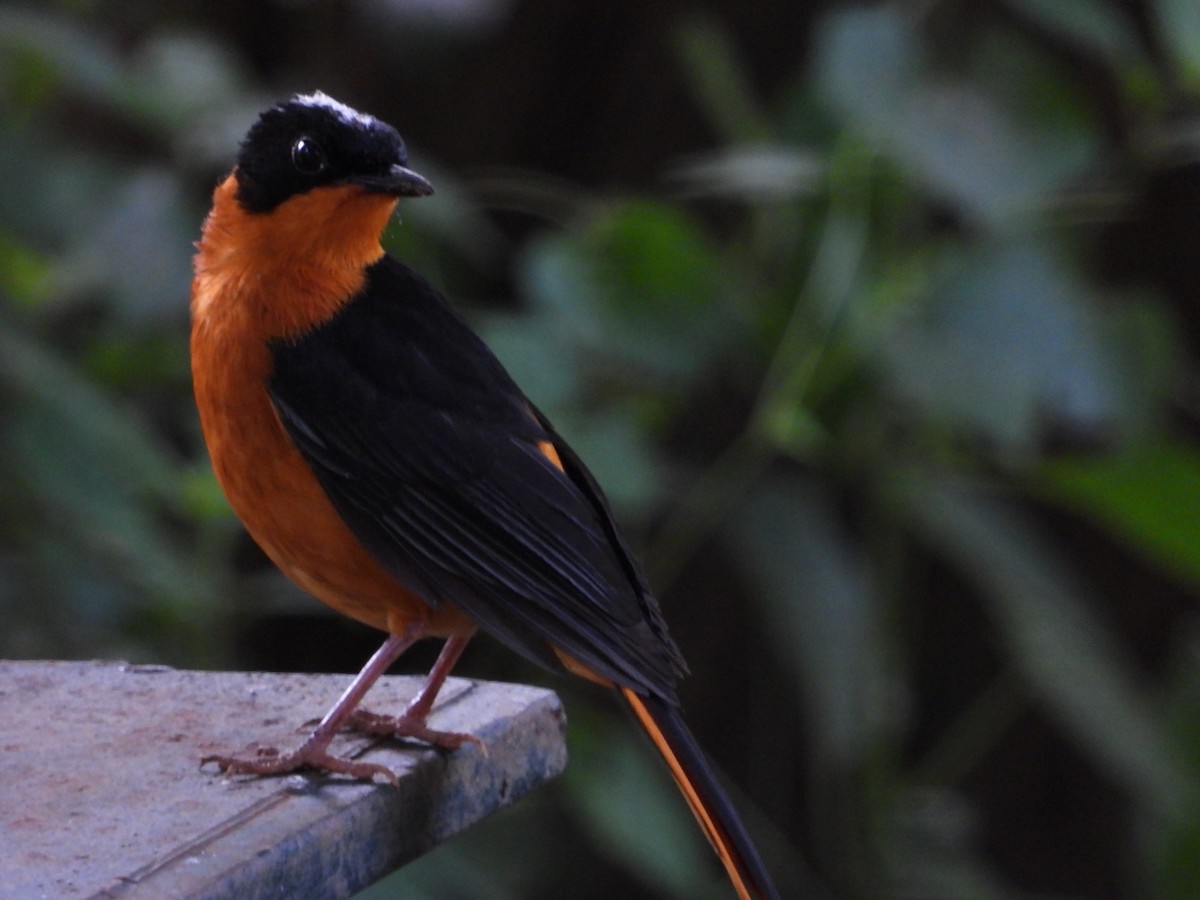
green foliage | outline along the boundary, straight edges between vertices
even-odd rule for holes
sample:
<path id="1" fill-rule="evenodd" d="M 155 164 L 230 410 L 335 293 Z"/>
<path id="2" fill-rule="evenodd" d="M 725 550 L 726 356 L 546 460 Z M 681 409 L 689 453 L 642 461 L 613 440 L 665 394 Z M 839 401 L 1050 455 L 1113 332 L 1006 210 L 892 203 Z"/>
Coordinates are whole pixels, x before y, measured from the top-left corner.
<path id="1" fill-rule="evenodd" d="M 1012 664 L 1064 727 L 1074 732 L 1082 747 L 1162 818 L 1195 808 L 1196 778 L 1169 744 L 1162 719 L 1148 712 L 1154 706 L 1112 637 L 1087 608 L 1062 561 L 1050 553 L 1034 528 L 980 492 L 977 486 L 917 480 L 897 486 L 897 501 L 911 511 L 926 537 L 978 582 L 1000 633 L 1008 644 Z"/>
<path id="2" fill-rule="evenodd" d="M 1193 92 L 1200 90 L 1200 7 L 1185 0 L 1159 0 L 1155 6 L 1157 32 L 1166 44 L 1173 73 L 1183 88 Z"/>
<path id="3" fill-rule="evenodd" d="M 579 777 L 569 779 L 567 790 L 582 830 L 594 836 L 597 846 L 633 872 L 658 895 L 719 898 L 727 891 L 711 862 L 703 842 L 694 841 L 695 823 L 686 806 L 677 802 L 675 785 L 660 776 L 659 761 L 646 754 L 644 746 L 628 730 L 614 741 L 610 721 L 587 721 L 573 720 L 574 737 L 570 745 L 572 766 L 579 766 Z M 636 830 L 629 827 L 631 819 L 641 825 Z"/>
<path id="4" fill-rule="evenodd" d="M 195 432 L 188 403 L 186 346 L 180 342 L 180 326 L 186 319 L 189 244 L 198 210 L 186 207 L 186 169 L 84 151 L 74 139 L 54 129 L 48 112 L 69 96 L 110 106 L 128 127 L 164 127 L 173 135 L 196 106 L 180 107 L 182 95 L 194 97 L 197 67 L 175 70 L 188 56 L 177 42 L 146 47 L 147 57 L 127 68 L 102 38 L 66 17 L 0 8 L 1 78 L 8 101 L 0 125 L 7 176 L 0 233 L 0 425 L 5 437 L 0 457 L 5 485 L 0 563 L 4 584 L 2 652 L 12 654 L 171 656 L 180 662 L 209 663 L 225 654 L 212 640 L 221 617 L 218 589 L 228 582 L 217 565 L 233 532 L 227 514 L 201 521 L 182 475 L 196 465 L 193 447 L 182 456 L 169 436 Z"/>
<path id="5" fill-rule="evenodd" d="M 693 664 L 703 704 L 739 711 L 738 772 L 759 802 L 744 804 L 789 897 L 815 883 L 834 896 L 1006 897 L 1023 895 L 979 831 L 1018 832 L 994 796 L 1021 792 L 1023 777 L 980 789 L 1021 722 L 1046 722 L 1067 755 L 1121 797 L 1129 896 L 1193 897 L 1199 876 L 1200 679 L 1195 631 L 1172 620 L 1148 653 L 1129 625 L 1139 611 L 1168 620 L 1173 601 L 1194 615 L 1200 577 L 1200 450 L 1196 449 L 1195 355 L 1161 279 L 1114 287 L 1101 264 L 1106 226 L 1125 221 L 1144 182 L 1194 146 L 1200 75 L 1200 21 L 1190 0 L 1146 2 L 1150 43 L 1120 3 L 1010 0 L 999 16 L 977 17 L 951 4 L 861 6 L 822 13 L 786 86 L 764 97 L 748 55 L 717 20 L 689 19 L 675 32 L 678 67 L 714 140 L 705 151 L 662 162 L 654 189 L 597 194 L 526 173 L 474 184 L 422 164 L 439 187 L 436 200 L 407 205 L 388 246 L 457 293 L 504 280 L 512 308 L 475 314 L 494 349 L 597 473 L 635 540 L 672 622 L 715 609 L 723 640 Z M 2 654 L 126 654 L 187 664 L 221 659 L 235 591 L 257 594 L 233 564 L 236 531 L 205 461 L 191 407 L 185 350 L 188 259 L 208 186 L 265 96 L 237 51 L 174 26 L 147 30 L 128 50 L 90 7 L 55 13 L 0 7 L 0 163 L 9 177 L 0 198 L 0 642 Z M 706 850 L 664 777 L 585 694 L 569 697 L 574 761 L 562 787 L 398 874 L 392 889 L 418 896 L 610 896 L 634 884 L 653 896 L 719 896 Z M 1109 590 L 1091 570 L 1108 558 L 1139 574 L 1137 596 Z M 481 204 L 481 196 L 540 220 L 514 239 Z M 587 890 L 575 862 L 604 856 L 622 873 Z M 974 673 L 933 688 L 924 675 L 940 653 Z M 973 612 L 982 624 L 930 649 L 931 633 Z M 81 106 L 124 142 L 71 131 Z M 717 560 L 732 569 L 706 598 L 696 587 Z M 945 581 L 955 584 L 952 604 L 934 600 Z"/>
<path id="6" fill-rule="evenodd" d="M 1178 442 L 1154 446 L 1136 445 L 1120 453 L 1098 458 L 1065 458 L 1048 461 L 1044 472 L 1048 494 L 1071 508 L 1086 513 L 1168 571 L 1194 584 L 1200 582 L 1200 521 L 1187 499 L 1200 497 L 1200 455 L 1195 447 Z"/>
<path id="7" fill-rule="evenodd" d="M 882 862 L 844 882 L 868 896 L 905 884 L 933 896 L 1004 895 L 1007 891 L 964 840 L 949 853 L 911 825 L 912 810 L 925 808 L 910 779 L 952 790 L 941 778 L 978 766 L 1021 708 L 1038 708 L 1063 730 L 1080 753 L 1130 796 L 1172 849 L 1159 859 L 1177 867 L 1192 827 L 1199 771 L 1161 710 L 1161 686 L 1148 685 L 1093 602 L 1069 555 L 1039 524 L 1029 502 L 1044 496 L 1176 573 L 1193 578 L 1198 501 L 1193 448 L 1163 423 L 1182 386 L 1169 312 L 1139 296 L 1116 298 L 1087 269 L 1081 247 L 1096 237 L 1067 215 L 1105 186 L 1097 164 L 1103 136 L 1053 64 L 1011 33 L 987 33 L 948 70 L 931 61 L 930 39 L 911 18 L 880 7 L 829 15 L 818 31 L 813 72 L 830 135 L 824 145 L 796 144 L 747 91 L 735 53 L 714 28 L 692 22 L 680 44 L 716 131 L 731 143 L 674 170 L 680 200 L 585 205 L 566 234 L 548 239 L 526 258 L 527 323 L 543 346 L 549 334 L 582 352 L 586 372 L 550 398 L 555 415 L 614 408 L 664 433 L 706 372 L 729 371 L 751 398 L 744 428 L 706 464 L 678 455 L 657 460 L 679 486 L 647 557 L 660 588 L 693 562 L 698 548 L 723 541 L 747 573 L 770 650 L 793 677 L 811 728 L 814 773 L 857 772 L 880 807 L 863 821 L 844 811 L 853 788 L 836 795 L 845 843 L 873 841 Z M 931 556 L 971 584 L 1002 649 L 1003 670 L 946 734 L 955 741 L 908 770 L 894 753 L 913 721 L 886 699 L 913 688 L 905 663 L 912 570 Z M 1145 77 L 1145 57 L 1121 19 L 1022 3 L 1024 11 L 1055 32 L 1103 54 L 1131 82 Z M 723 239 L 667 225 L 704 201 L 725 207 Z M 1112 449 L 1067 459 L 1048 452 L 1050 434 Z M 821 862 L 824 872 L 848 866 L 842 846 Z M 628 333 L 630 298 L 637 298 L 638 328 Z M 848 523 L 838 506 L 848 501 L 863 512 Z M 636 254 L 670 253 L 659 264 L 627 257 Z M 616 375 L 590 372 L 599 356 Z M 610 241 L 619 228 L 636 239 Z"/>

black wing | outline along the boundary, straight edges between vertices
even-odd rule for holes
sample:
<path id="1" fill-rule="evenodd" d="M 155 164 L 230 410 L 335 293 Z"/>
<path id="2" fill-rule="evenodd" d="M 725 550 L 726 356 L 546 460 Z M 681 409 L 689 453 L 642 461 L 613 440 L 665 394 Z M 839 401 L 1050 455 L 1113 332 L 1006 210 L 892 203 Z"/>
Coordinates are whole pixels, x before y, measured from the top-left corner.
<path id="1" fill-rule="evenodd" d="M 369 269 L 366 288 L 330 321 L 297 341 L 275 344 L 270 395 L 286 428 L 337 509 L 360 540 L 391 573 L 434 605 L 448 600 L 488 631 L 529 658 L 553 668 L 560 666 L 550 647 L 558 647 L 615 682 L 674 702 L 674 682 L 685 668 L 637 565 L 620 538 L 603 495 L 583 465 L 531 405 L 481 340 L 429 285 L 396 260 L 386 256 Z M 553 442 L 566 471 L 560 470 L 538 448 L 539 442 Z"/>

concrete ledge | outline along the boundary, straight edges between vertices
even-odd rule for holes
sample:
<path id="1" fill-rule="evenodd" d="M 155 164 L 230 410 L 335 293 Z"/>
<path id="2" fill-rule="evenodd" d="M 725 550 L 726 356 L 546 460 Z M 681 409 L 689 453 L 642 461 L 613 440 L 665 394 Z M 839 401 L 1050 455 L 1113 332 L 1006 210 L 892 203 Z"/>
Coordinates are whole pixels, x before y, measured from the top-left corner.
<path id="1" fill-rule="evenodd" d="M 0 894 L 6 897 L 237 898 L 291 897 L 340 898 L 356 892 L 560 772 L 566 764 L 563 712 L 554 693 L 531 687 L 450 679 L 430 720 L 434 728 L 474 733 L 487 743 L 487 756 L 471 744 L 450 755 L 421 745 L 347 735 L 335 740 L 334 751 L 386 765 L 400 777 L 400 789 L 314 775 L 267 779 L 230 778 L 199 768 L 199 759 L 207 753 L 239 751 L 254 743 L 290 748 L 302 740 L 304 719 L 321 716 L 351 680 L 347 675 L 318 676 L 186 671 L 106 662 L 0 662 L 0 834 Z M 417 678 L 387 677 L 370 690 L 366 707 L 382 712 L 399 712 L 420 684 Z"/>

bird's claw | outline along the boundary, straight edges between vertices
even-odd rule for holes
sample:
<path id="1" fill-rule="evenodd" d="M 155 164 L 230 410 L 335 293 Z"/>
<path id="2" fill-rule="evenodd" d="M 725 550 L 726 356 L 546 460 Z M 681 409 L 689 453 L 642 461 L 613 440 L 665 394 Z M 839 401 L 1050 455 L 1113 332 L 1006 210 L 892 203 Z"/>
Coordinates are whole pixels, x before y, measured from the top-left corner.
<path id="1" fill-rule="evenodd" d="M 347 723 L 347 728 L 363 734 L 404 738 L 414 738 L 449 751 L 454 751 L 469 743 L 477 745 L 486 757 L 487 746 L 480 738 L 468 733 L 441 731 L 430 728 L 423 718 L 410 715 L 390 716 L 382 715 L 360 708 L 352 714 Z"/>
<path id="2" fill-rule="evenodd" d="M 215 754 L 201 758 L 201 766 L 211 763 L 216 764 L 220 772 L 227 775 L 251 775 L 266 776 L 290 774 L 301 771 L 308 770 L 344 775 L 356 780 L 375 781 L 379 776 L 394 786 L 400 784 L 394 772 L 382 765 L 352 760 L 332 755 L 325 750 L 302 746 L 294 751 L 285 754 L 273 747 L 260 747 L 255 749 L 253 757 L 228 756 Z"/>

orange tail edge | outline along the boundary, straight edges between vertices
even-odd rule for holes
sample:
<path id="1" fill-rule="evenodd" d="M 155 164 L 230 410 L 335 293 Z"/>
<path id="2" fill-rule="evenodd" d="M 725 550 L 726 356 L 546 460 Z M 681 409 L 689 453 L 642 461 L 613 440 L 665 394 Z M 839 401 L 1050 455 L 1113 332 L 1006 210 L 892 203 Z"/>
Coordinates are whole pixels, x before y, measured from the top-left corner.
<path id="1" fill-rule="evenodd" d="M 623 686 L 619 691 L 667 764 L 680 790 L 723 865 L 733 886 L 741 900 L 779 900 L 780 896 L 750 836 L 698 744 L 683 720 L 677 708 L 656 698 L 643 696 Z"/>

